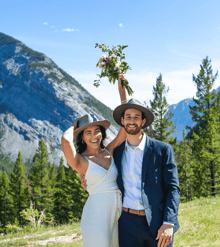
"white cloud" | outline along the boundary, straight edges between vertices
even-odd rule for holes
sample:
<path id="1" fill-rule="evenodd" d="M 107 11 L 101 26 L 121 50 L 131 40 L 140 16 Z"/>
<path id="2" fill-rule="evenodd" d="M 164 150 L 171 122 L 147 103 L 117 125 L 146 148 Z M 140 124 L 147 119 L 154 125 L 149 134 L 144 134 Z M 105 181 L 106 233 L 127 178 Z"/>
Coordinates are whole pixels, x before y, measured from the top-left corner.
<path id="1" fill-rule="evenodd" d="M 48 25 L 48 23 L 46 22 L 42 23 L 45 25 Z"/>
<path id="2" fill-rule="evenodd" d="M 123 24 L 121 23 L 118 24 L 120 25 L 118 26 L 123 27 Z"/>
<path id="3" fill-rule="evenodd" d="M 78 29 L 68 28 L 64 29 L 61 30 L 63 31 L 69 32 L 80 31 Z"/>
<path id="4" fill-rule="evenodd" d="M 51 28 L 55 28 L 55 26 L 51 26 Z"/>

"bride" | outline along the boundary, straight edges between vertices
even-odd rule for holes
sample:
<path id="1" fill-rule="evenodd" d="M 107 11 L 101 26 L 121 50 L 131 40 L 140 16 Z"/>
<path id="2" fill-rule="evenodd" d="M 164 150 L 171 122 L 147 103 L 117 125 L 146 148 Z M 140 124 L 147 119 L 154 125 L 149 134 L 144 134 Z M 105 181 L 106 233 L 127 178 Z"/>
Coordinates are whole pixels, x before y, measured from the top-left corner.
<path id="1" fill-rule="evenodd" d="M 116 138 L 105 147 L 103 143 L 106 137 L 106 131 L 109 127 L 111 123 L 107 120 L 99 121 L 94 121 L 90 115 L 86 115 L 81 118 L 77 119 L 69 129 L 63 134 L 61 142 L 63 151 L 69 165 L 87 180 L 87 191 L 90 193 L 83 210 L 81 221 L 81 228 L 83 244 L 84 247 L 119 247 L 118 236 L 118 220 L 122 211 L 121 193 L 116 182 L 118 172 L 113 159 L 113 150 L 124 141 L 126 137 L 126 133 L 123 127 L 120 130 Z M 122 103 L 127 103 L 127 98 L 125 88 L 121 86 L 121 79 L 125 79 L 124 74 L 118 76 L 118 87 L 121 100 Z M 76 150 L 73 144 L 73 140 L 76 140 Z"/>

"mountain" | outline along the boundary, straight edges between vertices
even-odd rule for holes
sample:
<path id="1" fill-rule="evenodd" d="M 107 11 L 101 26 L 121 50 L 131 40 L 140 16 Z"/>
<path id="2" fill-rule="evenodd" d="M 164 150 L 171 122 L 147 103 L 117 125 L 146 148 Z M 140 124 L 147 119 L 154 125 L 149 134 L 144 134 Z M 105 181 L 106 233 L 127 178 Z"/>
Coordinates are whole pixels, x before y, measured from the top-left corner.
<path id="1" fill-rule="evenodd" d="M 69 128 L 75 119 L 89 113 L 95 120 L 107 119 L 116 126 L 112 116 L 112 110 L 96 99 L 73 78 L 60 68 L 49 58 L 44 54 L 34 51 L 18 40 L 0 32 L 0 142 L 5 154 L 9 154 L 14 162 L 20 149 L 24 162 L 26 162 L 33 157 L 38 146 L 39 140 L 43 138 L 47 146 L 49 154 L 49 160 L 59 166 L 60 157 L 64 155 L 61 148 L 61 139 L 63 132 Z M 107 132 L 110 140 L 114 137 L 117 132 L 113 125 Z"/>
<path id="2" fill-rule="evenodd" d="M 174 112 L 174 117 L 172 119 L 175 126 L 176 124 L 176 131 L 173 135 L 173 137 L 180 141 L 181 139 L 182 141 L 183 130 L 185 129 L 188 133 L 188 130 L 186 130 L 186 126 L 193 126 L 195 123 L 192 122 L 191 115 L 189 111 L 190 110 L 189 106 L 193 107 L 195 104 L 192 98 L 189 98 L 185 99 L 176 104 L 171 104 L 169 112 L 170 110 L 173 114 Z M 219 86 L 216 90 L 216 92 L 220 91 L 220 87 Z"/>

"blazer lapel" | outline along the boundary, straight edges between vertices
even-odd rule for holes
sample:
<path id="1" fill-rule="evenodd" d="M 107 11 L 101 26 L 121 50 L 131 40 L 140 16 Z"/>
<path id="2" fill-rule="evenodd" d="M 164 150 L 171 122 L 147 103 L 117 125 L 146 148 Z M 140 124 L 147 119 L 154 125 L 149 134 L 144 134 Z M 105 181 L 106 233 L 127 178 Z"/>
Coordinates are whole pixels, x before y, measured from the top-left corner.
<path id="1" fill-rule="evenodd" d="M 153 148 L 152 147 L 152 142 L 151 142 L 149 137 L 146 134 L 146 142 L 144 150 L 142 165 L 142 182 L 145 182 L 147 171 L 149 165 L 152 152 Z"/>

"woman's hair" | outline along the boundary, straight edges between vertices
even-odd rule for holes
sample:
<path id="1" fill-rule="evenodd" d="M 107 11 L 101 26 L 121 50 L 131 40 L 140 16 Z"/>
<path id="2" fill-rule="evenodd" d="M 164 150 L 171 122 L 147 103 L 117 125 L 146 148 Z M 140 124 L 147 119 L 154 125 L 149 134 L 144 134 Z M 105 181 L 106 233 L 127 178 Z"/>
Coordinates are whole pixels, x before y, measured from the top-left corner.
<path id="1" fill-rule="evenodd" d="M 80 132 L 77 137 L 76 142 L 76 149 L 77 153 L 81 154 L 82 153 L 86 150 L 87 146 L 87 145 L 83 140 L 83 138 L 82 140 L 84 130 Z M 102 139 L 100 145 L 100 146 L 103 150 L 105 147 L 104 143 L 102 142 L 105 140 L 106 136 L 106 131 L 104 127 L 99 125 L 99 127 L 101 131 L 102 135 Z"/>

